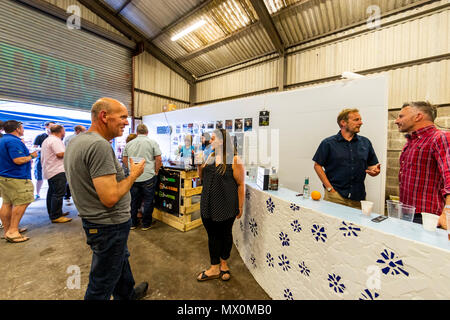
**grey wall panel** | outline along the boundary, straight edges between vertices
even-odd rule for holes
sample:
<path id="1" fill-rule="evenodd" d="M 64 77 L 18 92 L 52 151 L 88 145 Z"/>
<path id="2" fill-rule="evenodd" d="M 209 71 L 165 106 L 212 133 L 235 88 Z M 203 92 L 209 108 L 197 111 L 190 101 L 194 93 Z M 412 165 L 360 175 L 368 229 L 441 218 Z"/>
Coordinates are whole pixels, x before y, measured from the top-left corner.
<path id="1" fill-rule="evenodd" d="M 108 96 L 119 100 L 129 107 L 131 102 L 131 53 L 129 49 L 115 44 L 83 30 L 69 29 L 63 21 L 57 19 L 11 0 L 0 0 L 0 73 L 0 98 L 4 99 L 60 106 L 78 109 L 90 109 L 93 103 L 102 96 Z"/>

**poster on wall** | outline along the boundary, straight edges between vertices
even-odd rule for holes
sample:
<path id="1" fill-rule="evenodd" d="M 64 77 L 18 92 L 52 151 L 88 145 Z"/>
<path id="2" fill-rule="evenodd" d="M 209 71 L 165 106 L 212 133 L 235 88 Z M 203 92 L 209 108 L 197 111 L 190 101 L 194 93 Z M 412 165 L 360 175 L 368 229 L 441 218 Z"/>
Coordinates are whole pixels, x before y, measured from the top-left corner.
<path id="1" fill-rule="evenodd" d="M 211 130 L 214 129 L 214 122 L 209 122 L 207 126 L 207 128 Z"/>
<path id="2" fill-rule="evenodd" d="M 188 124 L 188 129 L 187 133 L 191 134 L 192 136 L 193 132 L 193 123 L 189 123 L 191 124 Z"/>
<path id="3" fill-rule="evenodd" d="M 243 119 L 235 119 L 234 131 L 237 132 L 242 132 L 243 130 Z"/>
<path id="4" fill-rule="evenodd" d="M 221 120 L 217 121 L 216 122 L 216 129 L 223 129 L 223 121 Z"/>
<path id="5" fill-rule="evenodd" d="M 229 131 L 233 130 L 233 120 L 226 120 L 225 123 L 225 129 L 227 130 L 231 130 Z"/>
<path id="6" fill-rule="evenodd" d="M 260 111 L 259 120 L 259 126 L 269 126 L 269 111 Z"/>
<path id="7" fill-rule="evenodd" d="M 193 132 L 194 134 L 198 134 L 199 132 L 199 124 L 193 124 Z"/>
<path id="8" fill-rule="evenodd" d="M 188 124 L 183 124 L 182 133 L 187 133 L 188 131 Z"/>
<path id="9" fill-rule="evenodd" d="M 252 131 L 252 120 L 254 119 L 250 118 L 245 118 L 244 125 L 244 130 L 245 132 L 250 131 Z"/>
<path id="10" fill-rule="evenodd" d="M 179 133 L 177 134 L 181 133 L 181 127 L 182 126 L 178 125 L 176 127 L 176 133 Z"/>

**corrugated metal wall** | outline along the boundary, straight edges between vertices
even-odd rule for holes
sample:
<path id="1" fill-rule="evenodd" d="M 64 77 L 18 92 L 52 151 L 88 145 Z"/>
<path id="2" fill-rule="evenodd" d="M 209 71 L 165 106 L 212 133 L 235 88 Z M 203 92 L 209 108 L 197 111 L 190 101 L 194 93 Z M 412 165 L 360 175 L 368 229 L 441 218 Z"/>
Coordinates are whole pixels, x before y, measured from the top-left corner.
<path id="1" fill-rule="evenodd" d="M 81 18 L 93 23 L 100 27 L 119 35 L 123 35 L 121 33 L 109 24 L 85 7 L 75 0 L 45 0 L 45 1 L 54 5 L 66 11 L 70 5 L 76 5 L 80 7 L 81 13 Z"/>
<path id="2" fill-rule="evenodd" d="M 135 57 L 135 89 L 143 90 L 135 93 L 135 116 L 139 117 L 146 115 L 162 112 L 162 107 L 169 103 L 174 104 L 180 109 L 189 107 L 189 92 L 190 88 L 188 82 L 161 62 L 146 52 Z M 184 103 L 179 101 L 187 102 Z"/>
<path id="3" fill-rule="evenodd" d="M 449 53 L 450 49 L 450 17 L 449 0 L 441 0 L 425 6 L 386 18 L 381 20 L 381 28 L 370 30 L 363 26 L 339 33 L 289 49 L 286 58 L 286 83 L 291 89 L 313 84 L 331 77 L 340 75 L 344 71 L 369 71 L 375 69 L 371 74 L 376 74 L 376 68 L 384 69 L 391 75 L 389 108 L 399 108 L 405 100 L 429 99 L 436 104 L 450 103 Z M 220 98 L 237 96 L 259 90 L 269 89 L 277 86 L 278 63 L 272 61 L 202 81 L 197 86 L 197 102 L 199 103 Z M 437 57 L 435 62 L 432 57 Z M 406 18 L 414 14 L 414 17 Z"/>
<path id="4" fill-rule="evenodd" d="M 208 80 L 197 82 L 196 86 L 197 92 L 197 102 L 200 103 L 203 101 L 214 100 L 260 91 L 277 87 L 277 79 L 279 63 L 277 58 L 268 62 L 249 67 Z M 256 61 L 246 64 L 250 65 Z"/>

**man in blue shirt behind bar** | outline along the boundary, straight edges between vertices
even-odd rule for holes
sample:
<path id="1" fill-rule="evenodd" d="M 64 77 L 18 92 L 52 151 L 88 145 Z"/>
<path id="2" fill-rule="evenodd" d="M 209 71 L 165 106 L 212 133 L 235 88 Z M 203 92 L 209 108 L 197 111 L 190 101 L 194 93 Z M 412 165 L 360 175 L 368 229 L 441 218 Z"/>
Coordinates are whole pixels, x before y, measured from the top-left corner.
<path id="1" fill-rule="evenodd" d="M 20 234 L 26 231 L 26 229 L 19 229 L 19 223 L 29 204 L 34 201 L 33 192 L 34 194 L 34 187 L 31 178 L 31 160 L 37 157 L 37 152 L 30 153 L 26 146 L 21 139 L 24 133 L 24 129 L 22 123 L 14 120 L 9 120 L 4 123 L 5 134 L 0 140 L 0 191 L 3 198 L 3 202 L 0 212 L 0 217 L 4 227 L 4 236 L 7 241 L 13 243 L 23 242 L 30 239 Z"/>
<path id="2" fill-rule="evenodd" d="M 364 181 L 367 173 L 373 177 L 377 176 L 380 172 L 380 165 L 370 140 L 358 134 L 363 123 L 358 109 L 343 109 L 336 120 L 341 130 L 335 135 L 324 139 L 319 146 L 313 158 L 314 164 L 314 168 L 325 189 L 325 195 L 324 200 L 356 208 L 361 208 L 360 200 L 365 200 L 366 196 Z"/>

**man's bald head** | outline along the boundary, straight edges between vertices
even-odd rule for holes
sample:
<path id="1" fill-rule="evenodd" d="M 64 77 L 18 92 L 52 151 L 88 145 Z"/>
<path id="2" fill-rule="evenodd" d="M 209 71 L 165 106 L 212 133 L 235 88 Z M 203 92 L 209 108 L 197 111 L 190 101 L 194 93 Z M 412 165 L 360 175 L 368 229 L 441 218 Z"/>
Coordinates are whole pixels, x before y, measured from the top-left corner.
<path id="1" fill-rule="evenodd" d="M 108 98 L 104 97 L 106 98 L 101 98 L 94 103 L 91 109 L 91 117 L 92 121 L 97 121 L 99 115 L 101 111 L 105 111 L 107 113 L 105 114 L 110 114 L 114 112 L 123 107 L 126 108 L 122 103 L 117 100 L 110 98 Z"/>

